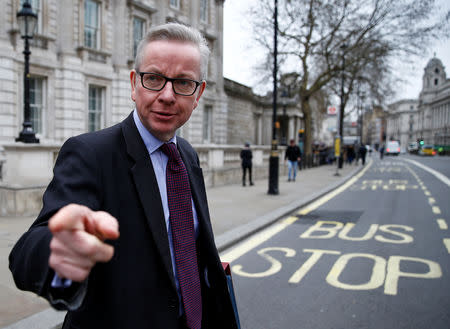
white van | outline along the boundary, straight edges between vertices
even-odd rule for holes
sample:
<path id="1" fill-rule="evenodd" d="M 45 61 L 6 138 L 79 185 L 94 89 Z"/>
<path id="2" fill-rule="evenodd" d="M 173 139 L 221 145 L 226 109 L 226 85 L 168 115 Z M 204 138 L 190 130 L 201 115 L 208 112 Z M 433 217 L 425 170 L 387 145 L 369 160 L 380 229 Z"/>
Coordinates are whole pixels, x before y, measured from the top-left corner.
<path id="1" fill-rule="evenodd" d="M 388 155 L 399 155 L 400 151 L 400 145 L 398 141 L 388 141 L 386 145 L 385 154 Z"/>
<path id="2" fill-rule="evenodd" d="M 417 154 L 419 150 L 419 147 L 417 142 L 411 142 L 408 147 L 408 152 L 413 154 Z"/>

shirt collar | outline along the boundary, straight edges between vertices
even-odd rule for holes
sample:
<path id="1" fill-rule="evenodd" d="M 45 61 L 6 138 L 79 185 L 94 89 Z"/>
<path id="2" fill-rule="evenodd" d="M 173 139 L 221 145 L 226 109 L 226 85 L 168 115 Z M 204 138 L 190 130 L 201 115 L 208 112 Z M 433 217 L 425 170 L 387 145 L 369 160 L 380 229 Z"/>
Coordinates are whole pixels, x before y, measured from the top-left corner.
<path id="1" fill-rule="evenodd" d="M 142 123 L 137 113 L 137 109 L 134 109 L 133 114 L 133 118 L 140 135 L 143 140 L 145 145 L 148 150 L 149 154 L 151 154 L 159 149 L 162 144 L 164 144 L 165 143 L 161 141 L 151 134 Z M 174 142 L 172 143 L 177 144 L 176 138 L 175 134 L 169 141 L 170 142 Z"/>

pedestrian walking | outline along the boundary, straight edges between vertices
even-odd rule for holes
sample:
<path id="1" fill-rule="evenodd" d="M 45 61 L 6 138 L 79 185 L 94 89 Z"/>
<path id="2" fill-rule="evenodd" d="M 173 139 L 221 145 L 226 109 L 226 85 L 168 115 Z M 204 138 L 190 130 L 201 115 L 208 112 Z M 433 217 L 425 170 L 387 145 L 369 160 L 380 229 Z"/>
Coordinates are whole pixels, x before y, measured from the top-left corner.
<path id="1" fill-rule="evenodd" d="M 152 27 L 138 46 L 134 69 L 130 73 L 131 95 L 136 107 L 125 120 L 107 129 L 70 138 L 61 148 L 54 169 L 54 175 L 44 194 L 43 207 L 37 219 L 11 250 L 9 265 L 18 289 L 31 291 L 47 299 L 54 308 L 68 311 L 62 329 L 76 328 L 91 329 L 147 328 L 160 329 L 238 329 L 225 274 L 214 242 L 203 177 L 197 153 L 186 140 L 176 135 L 176 131 L 187 122 L 205 90 L 209 53 L 207 43 L 199 31 L 181 24 L 170 23 Z"/>
<path id="2" fill-rule="evenodd" d="M 363 165 L 365 165 L 367 149 L 366 149 L 365 145 L 361 144 L 359 148 L 359 157 L 361 158 L 362 164 Z"/>
<path id="3" fill-rule="evenodd" d="M 252 152 L 250 148 L 250 144 L 245 142 L 244 149 L 241 150 L 240 154 L 242 170 L 242 185 L 246 187 L 246 174 L 248 170 L 249 183 L 250 187 L 254 185 L 252 178 Z"/>
<path id="4" fill-rule="evenodd" d="M 295 143 L 294 139 L 290 139 L 290 144 L 287 148 L 285 154 L 285 161 L 287 161 L 288 165 L 288 182 L 297 180 L 296 179 L 296 175 L 298 163 L 301 161 L 301 153 L 300 149 Z"/>

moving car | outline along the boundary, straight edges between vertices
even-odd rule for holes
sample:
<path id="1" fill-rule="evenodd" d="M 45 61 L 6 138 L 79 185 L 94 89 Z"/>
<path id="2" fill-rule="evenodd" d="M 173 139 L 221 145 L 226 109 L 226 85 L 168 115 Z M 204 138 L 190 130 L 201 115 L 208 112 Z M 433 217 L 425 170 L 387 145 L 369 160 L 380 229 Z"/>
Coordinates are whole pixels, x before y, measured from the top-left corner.
<path id="1" fill-rule="evenodd" d="M 411 142 L 408 146 L 408 152 L 413 154 L 417 154 L 419 150 L 419 146 L 417 142 Z"/>
<path id="2" fill-rule="evenodd" d="M 388 141 L 386 145 L 385 154 L 388 155 L 399 155 L 400 151 L 400 145 L 398 141 Z"/>
<path id="3" fill-rule="evenodd" d="M 422 155 L 430 156 L 434 156 L 436 154 L 436 150 L 435 152 L 433 145 L 423 145 L 420 151 L 418 152 Z"/>

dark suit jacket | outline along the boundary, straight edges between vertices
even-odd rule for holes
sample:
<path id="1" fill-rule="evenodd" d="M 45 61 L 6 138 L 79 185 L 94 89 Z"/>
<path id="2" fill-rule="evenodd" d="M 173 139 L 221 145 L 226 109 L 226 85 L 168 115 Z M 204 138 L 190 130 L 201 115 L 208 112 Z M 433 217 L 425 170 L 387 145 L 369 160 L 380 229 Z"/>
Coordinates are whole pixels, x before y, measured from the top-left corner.
<path id="1" fill-rule="evenodd" d="M 63 328 L 97 329 L 104 328 L 112 329 L 117 328 L 131 329 L 150 328 L 168 329 L 177 328 L 179 303 L 175 287 L 164 215 L 156 178 L 148 152 L 138 132 L 131 114 L 126 120 L 112 127 L 96 132 L 70 138 L 62 147 L 54 168 L 54 176 L 43 197 L 44 205 L 36 221 L 17 243 L 10 254 L 10 267 L 18 288 L 34 292 L 46 298 L 57 308 L 65 307 L 53 299 L 50 282 L 54 274 L 48 263 L 51 234 L 47 226 L 48 219 L 62 207 L 70 203 L 83 204 L 94 210 L 104 210 L 119 220 L 120 239 L 110 242 L 115 248 L 113 259 L 109 262 L 96 264 L 81 289 L 85 289 L 86 295 L 81 307 L 67 313 Z M 177 144 L 189 175 L 193 199 L 197 210 L 200 231 L 197 243 L 200 276 L 202 281 L 203 313 L 202 328 L 236 328 L 233 312 L 225 277 L 214 241 L 202 172 L 196 152 L 184 139 L 177 137 Z"/>

